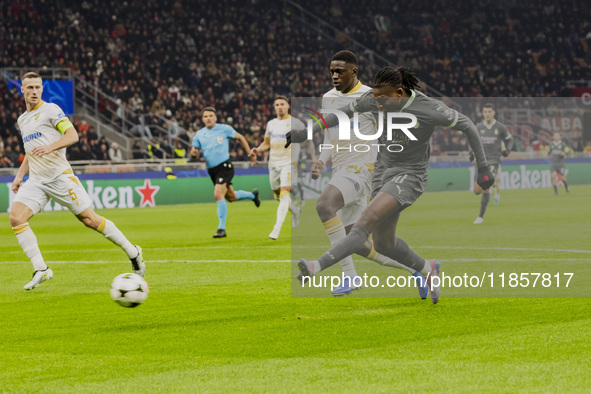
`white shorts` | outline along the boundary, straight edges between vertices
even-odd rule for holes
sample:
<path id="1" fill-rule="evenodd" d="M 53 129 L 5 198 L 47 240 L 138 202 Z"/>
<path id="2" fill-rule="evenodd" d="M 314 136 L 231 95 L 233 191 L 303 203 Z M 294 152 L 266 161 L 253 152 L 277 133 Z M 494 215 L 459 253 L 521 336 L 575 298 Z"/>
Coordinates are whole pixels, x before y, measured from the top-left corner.
<path id="1" fill-rule="evenodd" d="M 287 164 L 289 165 L 277 166 L 269 165 L 269 173 L 271 189 L 274 190 L 280 189 L 280 187 L 292 187 L 292 164 Z"/>
<path id="2" fill-rule="evenodd" d="M 341 193 L 343 197 L 345 205 L 336 214 L 341 220 L 344 226 L 354 224 L 360 218 L 362 213 L 367 206 L 368 202 L 368 197 L 371 192 L 371 188 L 373 173 L 373 169 L 363 165 L 361 166 L 349 166 L 344 169 L 338 169 L 334 171 L 331 179 L 328 184 L 337 188 Z"/>
<path id="3" fill-rule="evenodd" d="M 14 201 L 23 203 L 33 211 L 33 215 L 39 213 L 51 198 L 52 199 L 68 209 L 76 216 L 91 206 L 91 200 L 86 191 L 76 176 L 72 174 L 61 174 L 50 182 L 42 183 L 42 182 L 30 179 L 23 184 L 18 191 Z"/>

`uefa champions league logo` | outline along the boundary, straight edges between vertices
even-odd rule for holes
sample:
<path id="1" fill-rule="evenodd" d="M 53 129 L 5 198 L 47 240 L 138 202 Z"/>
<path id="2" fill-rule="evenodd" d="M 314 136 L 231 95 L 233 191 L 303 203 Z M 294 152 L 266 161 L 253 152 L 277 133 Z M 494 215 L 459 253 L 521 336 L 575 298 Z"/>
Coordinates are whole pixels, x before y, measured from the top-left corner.
<path id="1" fill-rule="evenodd" d="M 313 139 L 313 119 L 323 129 L 327 130 L 328 126 L 322 114 L 334 114 L 337 118 L 339 122 L 338 127 L 339 132 L 338 137 L 340 141 L 347 141 L 351 139 L 351 130 L 357 138 L 364 141 L 376 141 L 383 135 L 384 129 L 384 117 L 386 120 L 386 137 L 388 141 L 393 141 L 393 130 L 401 130 L 411 142 L 419 140 L 408 130 L 413 128 L 417 125 L 418 121 L 415 115 L 409 113 L 397 112 L 388 112 L 384 115 L 382 111 L 378 111 L 377 130 L 375 134 L 364 134 L 359 131 L 359 113 L 354 113 L 352 122 L 344 112 L 334 109 L 321 109 L 320 113 L 308 107 L 303 108 L 312 112 L 306 112 L 312 119 L 307 119 L 307 140 Z M 348 144 L 346 149 L 350 151 L 352 149 L 356 152 L 366 152 L 374 147 L 379 151 L 383 146 L 388 152 L 403 152 L 403 146 L 397 143 L 387 144 L 373 143 L 375 144 L 357 144 L 352 148 Z M 336 149 L 337 153 L 339 150 L 339 145 L 321 143 L 319 151 Z"/>

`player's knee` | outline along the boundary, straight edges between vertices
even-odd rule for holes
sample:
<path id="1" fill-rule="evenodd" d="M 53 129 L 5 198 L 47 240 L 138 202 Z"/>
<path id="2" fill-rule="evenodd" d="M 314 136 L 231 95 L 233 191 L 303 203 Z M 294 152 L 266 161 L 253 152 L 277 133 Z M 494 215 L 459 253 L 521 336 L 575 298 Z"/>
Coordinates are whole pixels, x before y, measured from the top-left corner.
<path id="1" fill-rule="evenodd" d="M 24 224 L 26 221 L 26 217 L 23 215 L 12 211 L 9 216 L 9 221 L 12 227 L 15 227 Z"/>
<path id="2" fill-rule="evenodd" d="M 336 212 L 332 204 L 324 199 L 319 199 L 316 204 L 316 209 L 318 214 L 321 219 L 324 218 L 330 218 L 335 216 Z"/>

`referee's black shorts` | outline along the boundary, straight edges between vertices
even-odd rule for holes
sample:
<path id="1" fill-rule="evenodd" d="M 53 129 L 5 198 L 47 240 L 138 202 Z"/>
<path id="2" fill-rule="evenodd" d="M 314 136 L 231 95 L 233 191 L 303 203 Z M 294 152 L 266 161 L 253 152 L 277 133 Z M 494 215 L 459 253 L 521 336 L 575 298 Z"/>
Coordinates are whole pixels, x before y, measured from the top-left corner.
<path id="1" fill-rule="evenodd" d="M 222 163 L 213 168 L 209 168 L 208 172 L 214 185 L 221 184 L 225 184 L 229 187 L 232 183 L 231 182 L 234 175 L 234 168 L 231 162 L 229 160 Z"/>

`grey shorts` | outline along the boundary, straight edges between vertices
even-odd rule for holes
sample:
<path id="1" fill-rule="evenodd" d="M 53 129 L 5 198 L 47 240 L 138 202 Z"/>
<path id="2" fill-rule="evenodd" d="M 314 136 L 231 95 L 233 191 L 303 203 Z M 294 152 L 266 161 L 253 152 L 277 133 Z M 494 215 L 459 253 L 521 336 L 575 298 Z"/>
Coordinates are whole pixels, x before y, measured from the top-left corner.
<path id="1" fill-rule="evenodd" d="M 428 175 L 426 170 L 416 170 L 401 168 L 390 168 L 383 170 L 375 169 L 372 187 L 372 200 L 380 192 L 385 192 L 392 196 L 400 203 L 401 207 L 400 211 L 412 205 L 423 193 L 428 181 Z"/>
<path id="2" fill-rule="evenodd" d="M 551 165 L 551 172 L 556 172 L 561 175 L 564 175 L 565 173 L 565 169 L 564 165 Z"/>
<path id="3" fill-rule="evenodd" d="M 498 173 L 499 175 L 500 164 L 493 164 L 488 166 L 492 174 L 495 179 L 495 182 L 499 180 Z M 479 168 L 475 167 L 474 178 L 474 183 L 476 183 L 478 178 L 478 169 Z"/>

